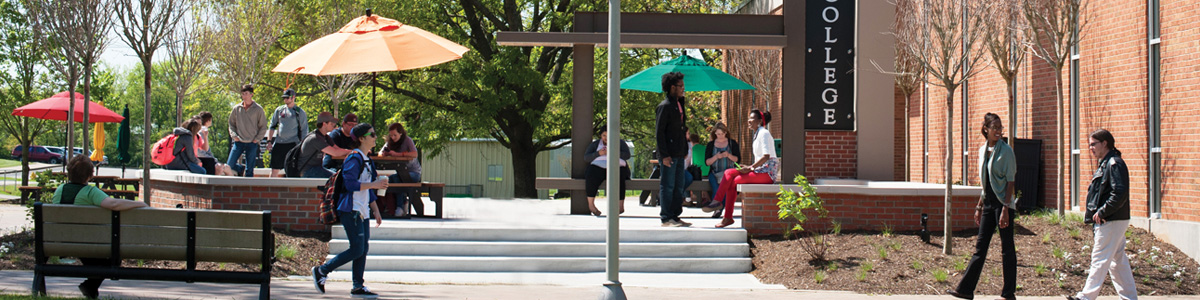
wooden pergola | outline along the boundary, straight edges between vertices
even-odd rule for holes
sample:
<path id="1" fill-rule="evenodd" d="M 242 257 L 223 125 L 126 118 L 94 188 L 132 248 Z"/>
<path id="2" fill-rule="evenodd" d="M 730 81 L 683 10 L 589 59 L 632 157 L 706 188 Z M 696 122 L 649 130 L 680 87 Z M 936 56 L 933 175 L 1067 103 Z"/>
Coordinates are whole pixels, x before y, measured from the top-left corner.
<path id="1" fill-rule="evenodd" d="M 782 80 L 789 83 L 782 85 L 782 116 L 804 116 L 805 66 L 805 5 L 800 1 L 786 1 L 789 5 L 783 11 L 783 15 L 632 13 L 622 13 L 620 46 L 626 48 L 694 48 L 717 49 L 782 49 Z M 580 12 L 574 15 L 574 32 L 498 32 L 497 43 L 504 46 L 527 46 L 572 47 L 574 64 L 573 82 L 572 145 L 589 145 L 593 131 L 594 51 L 596 46 L 607 47 L 608 13 Z M 780 117 L 782 128 L 782 149 L 788 149 L 787 158 L 781 161 L 781 178 L 790 178 L 805 173 L 805 134 L 804 117 Z M 571 177 L 583 180 L 588 162 L 584 161 L 585 146 L 572 147 Z M 572 193 L 571 214 L 589 214 L 585 196 L 581 193 Z"/>

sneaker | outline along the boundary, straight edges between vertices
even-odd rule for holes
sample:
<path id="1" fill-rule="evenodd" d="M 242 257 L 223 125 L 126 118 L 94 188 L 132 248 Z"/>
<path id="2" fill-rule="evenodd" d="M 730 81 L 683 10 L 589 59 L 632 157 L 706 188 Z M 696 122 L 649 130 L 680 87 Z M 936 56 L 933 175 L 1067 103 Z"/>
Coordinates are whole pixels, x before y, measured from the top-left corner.
<path id="1" fill-rule="evenodd" d="M 99 295 L 98 290 L 98 286 L 97 288 L 93 288 L 85 286 L 84 284 L 79 284 L 78 288 L 85 298 L 90 299 L 97 299 Z"/>
<path id="2" fill-rule="evenodd" d="M 677 218 L 675 221 L 680 224 L 681 227 L 689 227 L 693 225 L 692 223 L 688 222 L 682 220 Z"/>
<path id="3" fill-rule="evenodd" d="M 677 222 L 674 220 L 667 220 L 669 221 L 662 222 L 662 227 L 678 227 L 682 226 L 682 224 Z"/>
<path id="4" fill-rule="evenodd" d="M 314 286 L 319 292 L 323 294 L 325 293 L 325 289 L 324 285 L 327 278 L 327 274 L 321 274 L 320 270 L 318 265 L 312 268 L 312 274 L 314 281 Z"/>
<path id="5" fill-rule="evenodd" d="M 351 296 L 355 298 L 377 298 L 378 294 L 372 292 L 365 286 L 360 288 L 356 288 L 351 291 Z"/>
<path id="6" fill-rule="evenodd" d="M 712 212 L 718 209 L 722 209 L 724 205 L 723 202 L 719 201 L 710 201 L 710 203 L 702 208 L 702 211 L 707 213 L 708 212 Z"/>

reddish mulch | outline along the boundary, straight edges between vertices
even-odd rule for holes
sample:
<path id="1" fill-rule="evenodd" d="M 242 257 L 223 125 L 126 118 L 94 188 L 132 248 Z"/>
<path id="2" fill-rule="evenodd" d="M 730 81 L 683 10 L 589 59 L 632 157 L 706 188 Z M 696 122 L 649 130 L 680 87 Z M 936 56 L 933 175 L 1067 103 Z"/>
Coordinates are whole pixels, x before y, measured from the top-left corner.
<path id="1" fill-rule="evenodd" d="M 311 267 L 323 262 L 328 252 L 329 233 L 309 232 L 292 232 L 275 230 L 276 244 L 276 261 L 271 272 L 273 277 L 280 277 L 292 275 L 308 275 Z M 27 230 L 23 232 L 0 237 L 0 246 L 5 246 L 9 249 L 4 253 L 0 253 L 0 270 L 32 270 L 34 266 L 33 249 L 34 236 L 32 230 Z M 257 271 L 261 270 L 257 264 L 218 263 L 206 262 L 197 263 L 197 270 L 244 271 Z M 130 259 L 123 262 L 123 266 L 166 269 L 185 269 L 185 263 L 178 261 L 134 260 Z"/>
<path id="2" fill-rule="evenodd" d="M 845 232 L 835 235 L 824 235 L 830 243 L 825 261 L 812 261 L 797 239 L 788 239 L 778 236 L 751 238 L 754 268 L 752 273 L 764 283 L 782 284 L 791 289 L 840 290 L 878 294 L 942 294 L 945 290 L 956 286 L 974 249 L 976 230 L 958 232 L 953 238 L 953 255 L 943 255 L 941 230 L 933 235 L 929 244 L 922 242 L 916 232 L 904 232 L 887 235 L 877 232 Z M 1093 239 L 1090 225 L 1085 225 L 1077 215 L 1062 221 L 1052 213 L 1043 213 L 1020 216 L 1015 239 L 1018 255 L 1018 296 L 1049 296 L 1074 294 L 1083 286 L 1090 260 L 1090 249 Z M 1130 226 L 1127 248 L 1140 295 L 1196 295 L 1200 290 L 1200 265 L 1172 245 L 1157 239 L 1145 230 Z M 999 238 L 996 234 L 989 248 L 988 259 L 976 291 L 976 295 L 998 295 L 1002 286 L 1001 253 Z M 1116 295 L 1109 281 L 1102 295 Z M 940 281 L 934 275 L 944 271 L 944 280 Z M 818 271 L 826 277 L 817 283 Z M 1062 255 L 1055 256 L 1055 249 L 1059 249 Z M 885 259 L 879 254 L 887 251 Z"/>

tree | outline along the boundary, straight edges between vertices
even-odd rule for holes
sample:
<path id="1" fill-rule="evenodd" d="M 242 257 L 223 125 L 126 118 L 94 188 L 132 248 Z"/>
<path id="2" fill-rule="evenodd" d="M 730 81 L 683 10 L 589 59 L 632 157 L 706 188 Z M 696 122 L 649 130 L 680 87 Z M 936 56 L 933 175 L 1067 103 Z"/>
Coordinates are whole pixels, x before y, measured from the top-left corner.
<path id="1" fill-rule="evenodd" d="M 63 1 L 41 0 L 32 0 L 27 3 L 29 11 L 29 20 L 32 26 L 41 28 L 46 31 L 50 53 L 50 61 L 55 70 L 63 76 L 68 86 L 69 96 L 74 97 L 77 85 L 80 78 L 80 67 L 83 63 L 79 49 L 84 47 L 85 40 L 90 40 L 88 36 L 94 34 L 88 30 L 92 25 L 84 23 L 85 16 L 92 16 L 84 2 L 88 2 L 92 0 L 69 0 Z M 75 121 L 74 114 L 68 114 L 66 123 L 67 135 L 66 147 L 72 150 L 75 141 L 74 132 Z M 66 151 L 65 159 L 69 160 L 74 155 L 73 151 Z M 68 107 L 70 111 L 75 111 L 75 102 L 71 101 Z M 78 17 L 61 17 L 63 16 L 80 16 Z M 84 115 L 86 120 L 87 111 Z"/>
<path id="2" fill-rule="evenodd" d="M 984 14 L 991 21 L 983 23 L 988 27 L 984 42 L 991 56 L 992 64 L 1006 84 L 1009 98 L 1009 145 L 1016 145 L 1017 121 L 1017 93 L 1015 80 L 1027 56 L 1028 38 L 1028 24 L 1024 15 L 1025 3 L 1030 0 L 1010 0 L 1008 1 L 996 1 L 987 3 Z"/>
<path id="3" fill-rule="evenodd" d="M 22 7 L 19 1 L 7 0 L 0 3 L 0 22 L 5 29 L 0 31 L 3 41 L 0 45 L 0 66 L 6 71 L 0 75 L 4 84 L 0 98 L 0 110 L 9 111 L 35 100 L 35 82 L 42 72 L 39 66 L 48 58 L 44 50 L 48 43 L 44 29 L 36 23 L 30 22 L 32 14 L 26 7 Z M 0 129 L 16 139 L 21 146 L 22 185 L 29 185 L 29 149 L 37 137 L 50 130 L 50 121 L 40 119 L 14 116 L 10 114 L 0 114 Z"/>
<path id="4" fill-rule="evenodd" d="M 144 115 L 143 129 L 150 129 L 150 114 L 151 98 L 152 59 L 154 54 L 174 30 L 184 14 L 192 4 L 191 0 L 124 0 L 118 1 L 116 12 L 117 18 L 121 25 L 120 37 L 137 55 L 143 67 L 144 104 L 146 107 Z M 143 168 L 142 181 L 143 201 L 150 203 L 151 189 L 149 183 L 150 176 L 149 171 L 149 152 L 151 139 L 143 137 Z"/>
<path id="5" fill-rule="evenodd" d="M 183 110 L 183 101 L 194 92 L 192 88 L 194 84 L 205 72 L 210 64 L 214 48 L 212 44 L 214 32 L 208 21 L 211 13 L 203 10 L 198 6 L 192 6 L 191 22 L 185 22 L 167 34 L 166 49 L 169 58 L 166 65 L 166 80 L 174 90 L 176 98 L 175 105 L 175 124 L 180 127 L 184 121 Z"/>
<path id="6" fill-rule="evenodd" d="M 918 58 L 927 48 L 925 43 L 918 37 L 922 28 L 922 23 L 914 23 L 912 19 L 898 18 L 893 26 L 895 41 L 895 58 L 893 63 L 895 84 L 896 88 L 904 97 L 904 112 L 905 116 L 904 127 L 904 148 L 903 153 L 910 153 L 909 147 L 910 143 L 909 123 L 907 119 L 912 94 L 916 92 L 926 80 L 926 71 Z M 918 13 L 919 4 L 917 0 L 896 0 L 897 14 L 901 16 Z M 907 155 L 904 161 L 904 180 L 910 180 L 909 161 Z M 923 50 L 920 52 L 912 52 L 919 49 Z M 876 69 L 883 69 L 876 64 Z"/>
<path id="7" fill-rule="evenodd" d="M 215 3 L 216 23 L 219 30 L 213 45 L 215 48 L 214 59 L 217 71 L 225 76 L 226 87 L 232 92 L 237 92 L 243 84 L 256 84 L 266 72 L 264 66 L 267 62 L 268 52 L 284 32 L 280 29 L 286 15 L 284 9 L 273 1 L 238 0 Z"/>
<path id="8" fill-rule="evenodd" d="M 1055 100 L 1059 105 L 1056 109 L 1056 131 L 1057 187 L 1056 206 L 1060 216 L 1064 214 L 1064 180 L 1065 174 L 1064 159 L 1067 155 L 1064 137 L 1064 112 L 1062 71 L 1073 48 L 1077 46 L 1080 39 L 1080 35 L 1088 21 L 1080 18 L 1089 6 L 1087 0 L 1026 0 L 1024 4 L 1024 16 L 1033 33 L 1030 45 L 1033 54 L 1047 64 L 1054 70 Z"/>
<path id="9" fill-rule="evenodd" d="M 953 157 L 953 105 L 955 90 L 971 77 L 983 70 L 983 52 L 976 48 L 986 33 L 982 24 L 985 20 L 982 13 L 984 0 L 945 1 L 937 0 L 917 0 L 921 5 L 910 13 L 900 17 L 902 24 L 922 24 L 923 28 L 919 30 L 897 32 L 897 34 L 915 34 L 915 38 L 904 37 L 899 39 L 915 41 L 906 45 L 907 52 L 916 54 L 912 57 L 924 68 L 931 79 L 930 83 L 946 89 L 946 128 L 945 177 L 944 254 L 950 254 L 952 249 L 952 232 L 951 213 Z"/>

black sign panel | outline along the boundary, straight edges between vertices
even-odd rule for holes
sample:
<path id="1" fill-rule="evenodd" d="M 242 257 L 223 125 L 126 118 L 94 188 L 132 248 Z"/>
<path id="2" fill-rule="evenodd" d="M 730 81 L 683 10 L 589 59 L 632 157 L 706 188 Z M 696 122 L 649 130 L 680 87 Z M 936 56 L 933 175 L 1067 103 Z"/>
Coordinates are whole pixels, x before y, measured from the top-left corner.
<path id="1" fill-rule="evenodd" d="M 854 93 L 855 89 L 854 64 L 855 48 L 855 0 L 808 0 L 807 4 L 806 19 L 805 122 L 806 130 L 854 130 L 855 100 Z"/>

